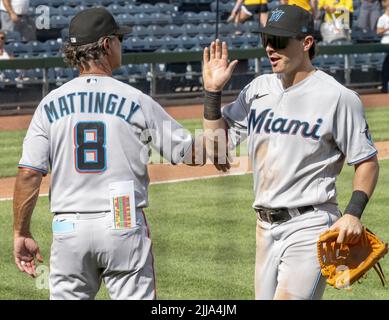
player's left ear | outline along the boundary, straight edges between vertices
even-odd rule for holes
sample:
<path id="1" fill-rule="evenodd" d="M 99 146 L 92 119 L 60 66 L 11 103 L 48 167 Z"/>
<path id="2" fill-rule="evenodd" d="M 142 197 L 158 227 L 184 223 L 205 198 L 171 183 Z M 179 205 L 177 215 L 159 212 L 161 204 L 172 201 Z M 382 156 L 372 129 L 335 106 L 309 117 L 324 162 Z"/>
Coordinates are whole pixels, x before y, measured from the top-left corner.
<path id="1" fill-rule="evenodd" d="M 108 53 L 110 51 L 111 45 L 110 40 L 108 37 L 104 39 L 103 42 L 103 46 L 106 52 Z"/>
<path id="2" fill-rule="evenodd" d="M 306 36 L 304 39 L 303 43 L 304 51 L 308 52 L 311 47 L 312 47 L 314 40 L 313 36 Z"/>

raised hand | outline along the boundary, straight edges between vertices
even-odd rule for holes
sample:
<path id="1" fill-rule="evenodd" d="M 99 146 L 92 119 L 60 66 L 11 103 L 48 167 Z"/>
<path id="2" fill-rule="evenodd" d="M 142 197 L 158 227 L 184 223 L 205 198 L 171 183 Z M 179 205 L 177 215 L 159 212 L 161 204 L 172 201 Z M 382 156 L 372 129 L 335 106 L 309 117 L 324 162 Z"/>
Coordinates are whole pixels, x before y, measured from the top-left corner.
<path id="1" fill-rule="evenodd" d="M 222 91 L 225 85 L 231 77 L 234 69 L 238 62 L 238 60 L 235 60 L 230 63 L 228 61 L 228 50 L 226 42 L 221 43 L 219 39 L 211 43 L 210 48 L 206 47 L 203 53 L 203 79 L 204 89 L 208 91 L 215 92 Z"/>

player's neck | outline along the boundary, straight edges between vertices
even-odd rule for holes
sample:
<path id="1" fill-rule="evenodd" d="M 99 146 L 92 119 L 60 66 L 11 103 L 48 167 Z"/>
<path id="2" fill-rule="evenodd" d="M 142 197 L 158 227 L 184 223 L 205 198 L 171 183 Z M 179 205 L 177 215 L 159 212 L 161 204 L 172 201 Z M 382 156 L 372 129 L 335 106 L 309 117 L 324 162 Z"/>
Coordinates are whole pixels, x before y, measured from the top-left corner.
<path id="1" fill-rule="evenodd" d="M 297 84 L 302 81 L 316 71 L 316 70 L 312 65 L 310 62 L 303 65 L 299 68 L 290 73 L 286 73 L 282 74 L 281 79 L 284 89 L 286 89 L 292 86 Z"/>
<path id="2" fill-rule="evenodd" d="M 89 64 L 89 68 L 88 70 L 84 69 L 81 69 L 80 72 L 80 76 L 96 75 L 107 76 L 112 76 L 112 70 L 107 64 L 103 63 L 97 64 L 93 62 L 90 62 Z"/>

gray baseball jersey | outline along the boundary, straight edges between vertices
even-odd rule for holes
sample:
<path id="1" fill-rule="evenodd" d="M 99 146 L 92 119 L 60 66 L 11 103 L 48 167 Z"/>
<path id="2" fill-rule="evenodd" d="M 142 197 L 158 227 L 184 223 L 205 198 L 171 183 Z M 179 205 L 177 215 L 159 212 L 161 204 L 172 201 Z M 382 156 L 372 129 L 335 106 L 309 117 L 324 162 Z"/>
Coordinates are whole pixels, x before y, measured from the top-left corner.
<path id="1" fill-rule="evenodd" d="M 168 160 L 173 163 L 180 163 L 192 146 L 192 138 L 189 132 L 183 130 L 182 126 L 169 116 L 158 103 L 138 90 L 110 77 L 100 76 L 82 76 L 74 79 L 48 94 L 37 107 L 23 144 L 23 154 L 18 166 L 32 168 L 46 174 L 51 166 L 51 212 L 98 212 L 110 210 L 109 193 L 108 187 L 111 182 L 130 180 L 134 180 L 136 208 L 147 207 L 147 191 L 149 180 L 147 170 L 150 143 Z"/>
<path id="2" fill-rule="evenodd" d="M 237 100 L 222 109 L 223 116 L 229 126 L 229 148 L 234 147 L 248 137 L 248 151 L 253 164 L 255 201 L 253 207 L 279 208 L 284 207 L 290 208 L 327 203 L 337 203 L 335 181 L 346 159 L 350 166 L 374 156 L 377 152 L 371 139 L 365 118 L 363 105 L 357 94 L 341 85 L 330 76 L 321 71 L 316 71 L 304 80 L 287 89 L 283 88 L 280 78 L 275 74 L 259 76 L 243 89 Z"/>

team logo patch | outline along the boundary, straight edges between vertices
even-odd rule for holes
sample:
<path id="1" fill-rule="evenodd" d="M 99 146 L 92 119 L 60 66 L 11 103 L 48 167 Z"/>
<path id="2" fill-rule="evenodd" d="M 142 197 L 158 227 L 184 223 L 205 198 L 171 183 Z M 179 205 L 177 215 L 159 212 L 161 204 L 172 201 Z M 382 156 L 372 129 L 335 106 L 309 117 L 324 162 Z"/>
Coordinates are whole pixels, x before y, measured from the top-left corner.
<path id="1" fill-rule="evenodd" d="M 273 11 L 272 10 L 271 15 L 268 21 L 271 22 L 273 21 L 278 22 L 282 16 L 283 16 L 285 12 L 283 10 L 277 9 Z"/>
<path id="2" fill-rule="evenodd" d="M 373 142 L 372 137 L 369 130 L 369 127 L 366 121 L 365 123 L 365 129 L 360 133 L 363 133 L 368 141 L 369 143 L 369 144 L 373 145 Z"/>
<path id="3" fill-rule="evenodd" d="M 130 228 L 131 226 L 131 222 L 130 203 L 129 196 L 120 196 L 114 198 L 114 220 L 115 228 L 119 229 L 120 228 Z"/>

